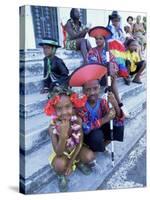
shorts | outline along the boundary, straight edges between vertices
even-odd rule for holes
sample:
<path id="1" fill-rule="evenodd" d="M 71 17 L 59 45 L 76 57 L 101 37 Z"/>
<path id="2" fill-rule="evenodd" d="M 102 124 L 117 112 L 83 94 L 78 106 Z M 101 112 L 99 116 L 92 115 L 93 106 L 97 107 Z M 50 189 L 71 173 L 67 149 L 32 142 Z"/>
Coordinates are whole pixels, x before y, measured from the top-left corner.
<path id="1" fill-rule="evenodd" d="M 49 157 L 48 160 L 49 160 L 49 164 L 52 166 L 52 162 L 56 156 L 56 153 L 53 151 Z M 72 153 L 73 155 L 75 148 L 70 154 L 66 152 L 62 153 L 69 159 L 71 159 Z M 76 168 L 76 163 L 80 162 L 78 160 L 74 160 L 73 163 L 72 167 L 72 171 L 74 171 Z"/>
<path id="2" fill-rule="evenodd" d="M 143 65 L 143 63 L 146 61 L 143 60 L 139 62 L 135 65 L 137 66 L 135 71 L 134 72 L 130 72 L 130 74 L 131 76 L 139 72 L 139 71 Z"/>
<path id="3" fill-rule="evenodd" d="M 84 142 L 92 151 L 97 152 L 104 152 L 105 150 L 105 141 L 118 141 L 122 142 L 124 137 L 124 126 L 114 126 L 113 129 L 113 137 L 112 139 L 110 128 L 110 124 L 108 123 L 107 123 L 101 127 L 102 128 L 92 130 L 88 135 L 84 135 Z"/>

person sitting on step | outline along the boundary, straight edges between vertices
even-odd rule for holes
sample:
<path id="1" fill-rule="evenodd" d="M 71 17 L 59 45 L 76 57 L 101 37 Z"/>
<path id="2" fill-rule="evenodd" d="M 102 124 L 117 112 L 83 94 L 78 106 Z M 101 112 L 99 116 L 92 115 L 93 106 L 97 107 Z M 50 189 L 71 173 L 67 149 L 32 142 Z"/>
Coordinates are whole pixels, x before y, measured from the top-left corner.
<path id="1" fill-rule="evenodd" d="M 141 59 L 139 53 L 138 48 L 139 50 L 139 44 L 137 40 L 131 39 L 129 40 L 128 40 L 126 44 L 127 48 L 125 55 L 126 63 L 126 65 L 128 68 L 130 76 L 134 76 L 134 79 L 131 81 L 138 84 L 142 84 L 140 77 L 142 73 L 146 67 L 146 61 Z"/>
<path id="2" fill-rule="evenodd" d="M 65 192 L 68 188 L 68 182 L 67 178 L 76 167 L 80 170 L 86 175 L 88 175 L 92 172 L 92 168 L 90 167 L 90 163 L 94 162 L 95 157 L 94 153 L 85 146 L 83 146 L 82 119 L 75 113 L 74 109 L 78 108 L 83 107 L 86 101 L 86 96 L 79 97 L 77 93 L 73 92 L 69 89 L 63 88 L 58 86 L 53 89 L 52 93 L 51 98 L 48 102 L 44 110 L 46 114 L 51 116 L 51 122 L 49 128 L 49 133 L 52 143 L 53 148 L 54 152 L 50 155 L 49 160 L 50 164 L 58 175 L 59 190 Z"/>
<path id="3" fill-rule="evenodd" d="M 119 106 L 112 92 L 108 93 L 108 101 L 100 96 L 100 88 L 99 79 L 101 79 L 107 71 L 105 67 L 101 65 L 97 64 L 89 64 L 79 68 L 74 72 L 70 75 L 69 82 L 70 86 L 78 87 L 82 87 L 84 93 L 87 97 L 87 101 L 84 107 L 76 109 L 77 114 L 81 117 L 82 121 L 82 127 L 84 135 L 84 143 L 94 152 L 104 152 L 106 147 L 112 140 L 116 140 L 122 142 L 124 137 L 124 116 L 123 112 Z M 113 135 L 111 135 L 110 126 L 110 120 L 113 120 Z M 109 101 L 112 105 L 112 108 L 109 109 L 108 102 Z"/>
<path id="4" fill-rule="evenodd" d="M 55 39 L 49 38 L 43 38 L 41 42 L 38 44 L 43 48 L 44 56 L 45 54 L 44 63 L 44 87 L 41 92 L 44 93 L 49 91 L 50 92 L 55 85 L 66 85 L 67 87 L 67 83 L 69 71 L 66 66 L 62 59 L 57 57 L 55 54 L 56 54 L 56 49 L 60 47 L 58 43 Z"/>
<path id="5" fill-rule="evenodd" d="M 87 53 L 91 47 L 91 46 L 89 42 L 85 37 L 89 29 L 90 28 L 84 27 L 81 23 L 80 18 L 80 14 L 79 9 L 75 8 L 72 8 L 70 12 L 70 19 L 69 19 L 64 27 L 65 30 L 67 34 L 66 38 L 65 47 L 68 50 L 80 50 L 83 57 L 84 63 L 87 63 L 87 56 L 86 58 Z"/>

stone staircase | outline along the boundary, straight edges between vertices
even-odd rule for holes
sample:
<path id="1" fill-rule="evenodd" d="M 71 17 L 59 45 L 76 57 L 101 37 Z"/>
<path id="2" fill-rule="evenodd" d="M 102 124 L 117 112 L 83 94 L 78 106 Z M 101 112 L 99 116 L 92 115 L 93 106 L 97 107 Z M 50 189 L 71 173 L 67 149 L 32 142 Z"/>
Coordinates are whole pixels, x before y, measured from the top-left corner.
<path id="1" fill-rule="evenodd" d="M 39 94 L 43 84 L 42 77 L 43 79 L 43 53 L 38 49 L 32 49 L 25 51 L 20 51 L 20 188 L 21 192 L 30 194 L 33 193 L 39 193 L 58 192 L 56 176 L 48 162 L 48 157 L 52 150 L 52 146 L 47 129 L 49 125 L 50 118 L 44 115 L 43 108 L 47 101 L 47 94 Z M 120 94 L 125 105 L 130 113 L 131 118 L 126 120 L 125 133 L 125 139 L 123 143 L 115 142 L 115 167 L 119 164 L 125 155 L 133 146 L 140 137 L 145 133 L 146 129 L 146 73 L 142 76 L 143 84 L 140 85 L 133 83 L 129 86 L 124 85 L 122 78 L 118 78 L 118 85 Z M 95 190 L 105 179 L 112 171 L 110 155 L 105 155 L 105 153 L 97 153 L 97 169 L 89 176 L 82 175 L 78 170 L 68 178 L 72 180 L 69 183 L 69 191 L 78 191 Z M 82 58 L 79 52 L 69 51 L 60 48 L 57 53 L 58 56 L 63 59 L 70 72 L 82 65 Z"/>

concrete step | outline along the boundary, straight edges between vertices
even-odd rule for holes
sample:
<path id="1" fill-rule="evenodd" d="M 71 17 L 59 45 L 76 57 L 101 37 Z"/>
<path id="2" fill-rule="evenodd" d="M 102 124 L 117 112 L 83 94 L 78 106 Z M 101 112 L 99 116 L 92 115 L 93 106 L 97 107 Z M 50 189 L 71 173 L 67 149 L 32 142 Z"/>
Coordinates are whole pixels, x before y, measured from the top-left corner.
<path id="1" fill-rule="evenodd" d="M 47 159 L 52 149 L 51 145 L 48 144 L 36 152 L 33 153 L 25 157 L 21 154 L 21 161 L 25 164 L 25 168 L 21 169 L 21 181 L 22 191 L 25 190 L 24 193 L 41 193 L 58 192 L 57 182 L 55 174 L 49 166 Z M 80 172 L 78 170 L 69 177 L 70 180 L 69 185 L 69 191 L 80 191 L 95 190 L 105 179 L 112 171 L 113 169 L 111 165 L 111 159 L 109 154 L 103 153 L 97 153 L 97 167 L 95 171 L 91 175 L 87 176 L 84 175 Z M 133 119 L 127 122 L 125 129 L 125 137 L 123 143 L 115 142 L 115 166 L 117 166 L 138 140 L 144 133 L 146 129 L 146 111 L 144 108 L 141 112 L 137 113 Z M 26 186 L 26 189 L 23 187 Z"/>
<path id="2" fill-rule="evenodd" d="M 22 69 L 20 77 L 20 94 L 23 95 L 27 95 L 37 93 L 39 94 L 41 90 L 43 87 L 43 77 L 42 66 L 41 68 L 40 63 L 36 63 L 36 67 L 37 66 L 33 71 L 33 68 L 29 69 L 27 67 L 25 71 Z M 79 59 L 64 59 L 64 63 L 65 63 L 69 71 L 69 74 L 71 74 L 75 69 L 79 67 L 83 64 L 83 61 L 80 57 Z M 31 76 L 29 76 L 23 77 L 27 74 Z"/>
<path id="3" fill-rule="evenodd" d="M 44 55 L 41 49 L 30 49 L 25 51 L 20 51 L 20 77 L 23 78 L 30 78 L 30 81 L 27 80 L 28 79 L 23 79 L 23 81 L 21 81 L 21 84 L 26 83 L 28 87 L 29 81 L 31 86 L 32 81 L 33 82 L 35 83 L 34 77 L 36 79 L 37 76 L 40 76 L 39 82 L 40 81 L 43 79 L 44 67 L 44 63 L 43 61 Z M 76 68 L 82 65 L 83 63 L 83 59 L 81 53 L 76 51 L 69 51 L 61 48 L 57 50 L 56 56 L 60 57 L 64 62 L 69 70 L 70 73 Z M 24 90 L 22 93 L 24 93 L 26 94 Z M 21 89 L 24 87 L 21 85 L 22 87 Z"/>
<path id="4" fill-rule="evenodd" d="M 28 120 L 28 129 L 26 125 L 26 129 L 27 128 L 25 132 L 20 132 L 20 138 L 22 142 L 21 141 L 20 146 L 22 153 L 26 154 L 26 155 L 31 153 L 34 151 L 35 151 L 41 147 L 46 143 L 49 142 L 48 127 L 50 123 L 50 117 L 45 116 L 41 116 L 41 118 L 36 118 L 35 121 L 32 121 Z M 130 115 L 130 120 L 135 117 L 137 113 L 141 112 L 146 103 L 146 93 L 147 92 L 143 91 L 136 96 L 136 99 L 134 96 L 127 99 L 125 99 L 124 104 L 126 108 L 127 108 Z M 35 126 L 33 129 L 32 125 L 35 124 Z M 44 124 L 42 121 L 41 123 L 43 117 Z M 38 120 L 39 122 L 40 125 L 38 125 Z M 30 123 L 31 121 L 31 125 Z"/>
<path id="5" fill-rule="evenodd" d="M 43 60 L 37 60 L 33 61 L 29 61 L 23 62 L 25 61 L 20 61 L 20 78 L 28 77 L 32 77 L 41 76 L 41 78 L 42 78 L 44 70 L 44 64 Z"/>
<path id="6" fill-rule="evenodd" d="M 26 61 L 24 62 L 30 61 L 41 60 L 45 57 L 44 56 L 42 48 L 39 48 L 35 49 L 29 49 L 23 50 L 25 49 L 20 50 L 20 61 L 22 62 Z M 59 48 L 58 50 L 57 48 L 56 56 L 57 56 L 61 58 L 63 57 L 65 59 L 72 57 L 77 58 L 81 58 L 81 53 L 80 51 L 68 50 L 67 50 L 63 48 Z"/>
<path id="7" fill-rule="evenodd" d="M 25 95 L 20 95 L 21 100 L 20 102 L 24 104 L 21 104 L 20 106 L 20 116 L 25 118 L 32 117 L 43 112 L 44 105 L 45 105 L 47 101 L 47 97 L 46 94 L 31 94 L 33 95 L 29 95 L 23 96 Z M 122 99 L 127 98 L 129 96 L 133 95 L 137 95 L 137 94 L 145 89 L 145 80 L 142 85 L 133 83 L 130 84 L 132 85 L 128 86 L 124 84 L 123 85 L 123 80 L 120 79 L 118 85 L 119 92 Z M 23 103 L 25 102 L 25 104 Z M 25 100 L 24 99 L 25 97 Z"/>

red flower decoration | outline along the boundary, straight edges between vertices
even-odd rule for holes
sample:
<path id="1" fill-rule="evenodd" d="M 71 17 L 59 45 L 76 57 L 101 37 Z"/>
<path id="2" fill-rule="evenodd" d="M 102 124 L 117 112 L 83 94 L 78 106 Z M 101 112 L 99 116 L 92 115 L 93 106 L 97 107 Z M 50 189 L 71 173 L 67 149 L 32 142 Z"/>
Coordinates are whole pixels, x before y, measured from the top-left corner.
<path id="1" fill-rule="evenodd" d="M 79 108 L 84 107 L 87 100 L 87 99 L 86 95 L 82 95 L 80 98 L 79 95 L 77 93 L 73 93 L 70 97 L 71 102 L 73 103 L 76 108 Z"/>
<path id="2" fill-rule="evenodd" d="M 50 100 L 49 100 L 44 109 L 45 114 L 49 116 L 55 113 L 55 108 L 54 107 L 60 100 L 60 96 L 55 96 L 55 97 Z"/>

